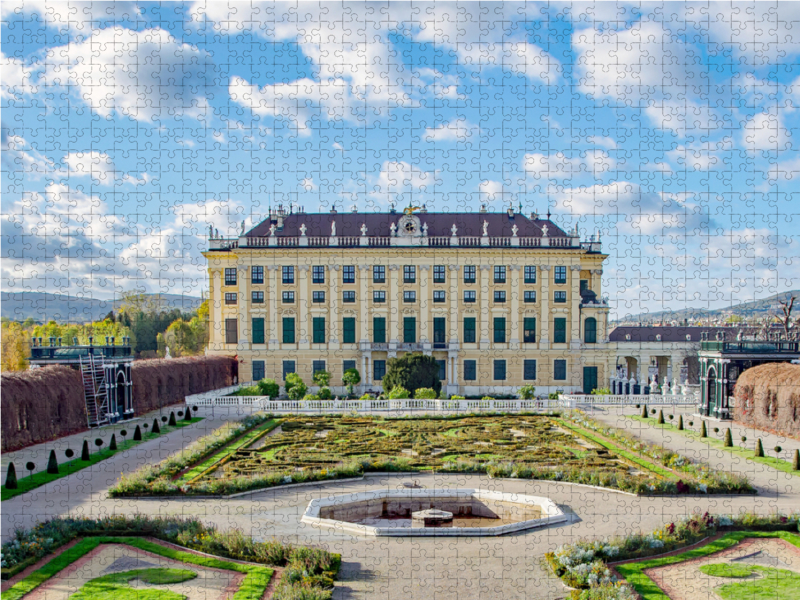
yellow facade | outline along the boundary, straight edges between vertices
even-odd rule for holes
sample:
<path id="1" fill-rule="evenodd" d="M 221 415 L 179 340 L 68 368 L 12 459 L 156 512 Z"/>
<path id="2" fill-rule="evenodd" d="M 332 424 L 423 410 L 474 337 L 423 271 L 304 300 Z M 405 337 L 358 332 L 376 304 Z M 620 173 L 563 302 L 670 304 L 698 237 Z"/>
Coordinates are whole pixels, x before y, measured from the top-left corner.
<path id="1" fill-rule="evenodd" d="M 457 236 L 455 222 L 451 237 L 424 235 L 427 214 L 414 215 L 418 227 L 399 235 L 399 226 L 388 231 L 389 236 L 368 236 L 362 223 L 362 236 L 280 236 L 275 226 L 269 236 L 244 235 L 237 240 L 212 239 L 207 253 L 211 305 L 209 354 L 239 355 L 241 381 L 267 376 L 283 383 L 284 372 L 295 371 L 310 385 L 313 371 L 323 367 L 332 374 L 331 385 L 335 393 L 343 394 L 342 373 L 346 367 L 355 366 L 362 376 L 360 391 L 381 391 L 379 377 L 388 359 L 412 350 L 432 354 L 442 364 L 443 390 L 447 395 L 487 395 L 514 394 L 522 384 L 535 384 L 538 393 L 581 391 L 594 380 L 595 387 L 605 387 L 615 362 L 607 343 L 608 304 L 600 299 L 602 266 L 606 256 L 599 251 L 599 242 L 580 243 L 575 235 L 566 235 L 551 224 L 549 230 L 562 236 L 519 237 L 503 224 L 501 236 L 489 237 L 487 224 L 479 236 Z M 510 221 L 532 223 L 548 223 L 514 215 Z M 587 300 L 580 295 L 582 286 L 597 295 Z M 336 219 L 358 221 L 358 215 L 336 215 Z M 384 214 L 387 224 L 400 219 L 398 214 Z M 302 213 L 300 220 L 313 222 L 315 215 Z M 457 220 L 458 215 L 439 215 L 435 218 Z"/>

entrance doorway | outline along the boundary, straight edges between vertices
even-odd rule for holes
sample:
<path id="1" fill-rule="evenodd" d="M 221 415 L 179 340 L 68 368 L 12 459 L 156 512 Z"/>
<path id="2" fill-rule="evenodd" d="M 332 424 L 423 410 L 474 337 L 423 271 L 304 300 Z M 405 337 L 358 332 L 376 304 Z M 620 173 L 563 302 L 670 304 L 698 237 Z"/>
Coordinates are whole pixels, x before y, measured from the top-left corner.
<path id="1" fill-rule="evenodd" d="M 587 394 L 591 394 L 593 390 L 597 389 L 598 377 L 598 368 L 595 366 L 583 367 L 583 392 Z"/>

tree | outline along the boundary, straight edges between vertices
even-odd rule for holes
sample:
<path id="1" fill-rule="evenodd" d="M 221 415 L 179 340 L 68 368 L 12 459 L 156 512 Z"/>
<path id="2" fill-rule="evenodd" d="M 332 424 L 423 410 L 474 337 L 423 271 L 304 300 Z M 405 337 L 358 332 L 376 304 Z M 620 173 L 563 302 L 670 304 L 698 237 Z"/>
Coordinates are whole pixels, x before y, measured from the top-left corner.
<path id="1" fill-rule="evenodd" d="M 643 405 L 641 414 L 641 418 L 646 419 L 648 418 L 648 411 L 646 403 L 645 405 Z"/>
<path id="2" fill-rule="evenodd" d="M 89 445 L 87 440 L 84 440 L 83 443 L 81 456 L 81 460 L 84 461 L 89 461 L 91 460 L 90 455 Z"/>
<path id="3" fill-rule="evenodd" d="M 402 387 L 406 389 L 413 395 L 418 388 L 431 388 L 435 390 L 437 397 L 440 392 L 442 385 L 439 379 L 439 365 L 434 357 L 420 353 L 408 353 L 400 357 L 389 359 L 386 373 L 382 381 L 384 390 L 391 390 L 396 387 Z"/>
<path id="4" fill-rule="evenodd" d="M 761 439 L 759 438 L 757 441 L 755 452 L 755 456 L 758 457 L 764 457 L 764 453 L 763 446 Z"/>
<path id="5" fill-rule="evenodd" d="M 267 396 L 274 399 L 279 396 L 279 386 L 275 380 L 267 378 L 265 378 L 258 382 L 257 386 L 259 389 L 259 393 L 264 396 Z"/>
<path id="6" fill-rule="evenodd" d="M 11 462 L 8 467 L 7 476 L 5 484 L 5 489 L 18 489 L 18 485 L 15 467 L 13 462 Z"/>
<path id="7" fill-rule="evenodd" d="M 706 438 L 707 436 L 707 429 L 705 421 L 701 421 L 701 428 L 700 437 L 702 438 Z"/>
<path id="8" fill-rule="evenodd" d="M 724 439 L 724 447 L 733 447 L 732 437 L 732 433 L 731 428 L 727 428 Z"/>
<path id="9" fill-rule="evenodd" d="M 325 370 L 321 370 L 314 372 L 312 380 L 315 385 L 321 387 L 328 387 L 331 377 L 331 373 Z"/>
<path id="10" fill-rule="evenodd" d="M 359 384 L 361 382 L 361 378 L 360 374 L 358 370 L 354 368 L 350 368 L 345 371 L 342 378 L 343 382 L 347 387 L 348 395 L 352 396 L 354 392 L 353 390 L 354 386 Z"/>
<path id="11" fill-rule="evenodd" d="M 665 424 L 664 416 L 663 414 L 663 410 L 659 410 L 657 423 L 662 425 Z"/>
<path id="12" fill-rule="evenodd" d="M 3 372 L 27 370 L 28 366 L 27 358 L 30 356 L 30 336 L 20 323 L 12 322 L 2 322 L 2 343 L 0 346 L 1 357 L 0 368 Z"/>
<path id="13" fill-rule="evenodd" d="M 177 319 L 170 324 L 163 336 L 165 346 L 169 348 L 171 356 L 176 357 L 196 354 L 197 346 L 195 332 L 191 325 L 182 319 Z"/>
<path id="14" fill-rule="evenodd" d="M 683 419 L 682 415 L 679 415 L 678 429 L 679 431 L 683 431 L 684 430 L 684 426 Z"/>
<path id="15" fill-rule="evenodd" d="M 786 300 L 779 300 L 779 304 L 781 308 L 783 315 L 780 319 L 784 330 L 784 339 L 789 340 L 789 333 L 795 324 L 792 323 L 791 317 L 796 297 L 793 295 Z"/>
<path id="16" fill-rule="evenodd" d="M 295 373 L 291 373 L 285 376 L 285 390 L 288 397 L 293 400 L 300 400 L 307 394 L 307 386 L 299 375 Z"/>
<path id="17" fill-rule="evenodd" d="M 58 474 L 59 472 L 58 462 L 56 456 L 55 450 L 51 450 L 47 466 L 47 474 Z"/>
<path id="18" fill-rule="evenodd" d="M 792 470 L 796 471 L 800 471 L 800 450 L 796 449 L 793 456 L 792 466 Z"/>
<path id="19" fill-rule="evenodd" d="M 522 399 L 526 400 L 530 400 L 535 398 L 535 392 L 536 388 L 532 385 L 525 385 L 519 388 L 519 395 Z"/>

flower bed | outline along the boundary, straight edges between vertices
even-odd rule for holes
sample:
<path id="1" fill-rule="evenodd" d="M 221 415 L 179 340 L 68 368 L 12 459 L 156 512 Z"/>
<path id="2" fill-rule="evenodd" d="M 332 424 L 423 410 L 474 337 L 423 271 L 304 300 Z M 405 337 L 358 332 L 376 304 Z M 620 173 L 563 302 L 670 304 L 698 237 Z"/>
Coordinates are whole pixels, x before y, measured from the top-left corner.
<path id="1" fill-rule="evenodd" d="M 659 555 L 689 546 L 720 531 L 742 530 L 747 531 L 797 531 L 800 520 L 800 512 L 787 516 L 778 514 L 762 517 L 751 513 L 734 516 L 712 516 L 707 513 L 701 516 L 695 515 L 688 519 L 668 524 L 654 532 L 646 534 L 638 533 L 623 537 L 618 536 L 604 540 L 582 541 L 561 546 L 555 552 L 546 554 L 546 559 L 554 573 L 562 579 L 566 585 L 581 590 L 589 590 L 618 583 L 608 567 L 608 563 Z M 572 598 L 591 598 L 591 596 L 581 596 L 579 590 Z M 626 596 L 607 596 L 613 598 Z"/>

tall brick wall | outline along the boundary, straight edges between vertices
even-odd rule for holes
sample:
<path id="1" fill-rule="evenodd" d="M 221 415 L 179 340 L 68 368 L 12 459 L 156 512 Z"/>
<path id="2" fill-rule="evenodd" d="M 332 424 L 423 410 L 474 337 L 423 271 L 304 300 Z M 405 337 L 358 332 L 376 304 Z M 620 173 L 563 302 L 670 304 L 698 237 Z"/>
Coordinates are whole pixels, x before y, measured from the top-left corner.
<path id="1" fill-rule="evenodd" d="M 734 419 L 743 424 L 785 435 L 800 438 L 800 366 L 787 363 L 767 363 L 746 370 L 738 377 L 734 393 L 735 398 Z"/>
<path id="2" fill-rule="evenodd" d="M 9 451 L 88 430 L 81 373 L 66 366 L 53 366 L 22 372 L 2 373 L 0 382 L 2 439 L 0 446 L 1 451 Z M 135 361 L 132 368 L 133 394 L 133 405 L 137 415 L 156 409 L 183 402 L 186 396 L 232 385 L 237 374 L 238 364 L 234 357 L 208 356 L 166 359 Z"/>

